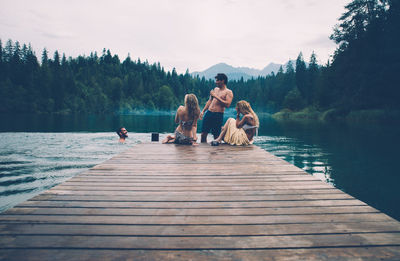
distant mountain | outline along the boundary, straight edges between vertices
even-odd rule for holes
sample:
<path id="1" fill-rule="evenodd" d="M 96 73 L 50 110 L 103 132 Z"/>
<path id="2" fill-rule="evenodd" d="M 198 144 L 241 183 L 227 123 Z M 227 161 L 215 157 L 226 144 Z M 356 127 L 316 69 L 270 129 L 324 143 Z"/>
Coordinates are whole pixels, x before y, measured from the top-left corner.
<path id="1" fill-rule="evenodd" d="M 260 76 L 264 77 L 272 73 L 272 72 L 276 74 L 281 66 L 285 72 L 288 62 L 283 65 L 279 64 L 271 63 L 266 66 L 261 70 L 256 69 L 247 67 L 234 67 L 225 63 L 221 63 L 214 65 L 203 71 L 190 73 L 194 76 L 204 77 L 207 79 L 214 79 L 217 73 L 225 73 L 229 80 L 239 80 L 243 77 L 244 80 L 246 80 Z M 294 67 L 295 67 L 295 61 L 291 60 Z"/>
<path id="2" fill-rule="evenodd" d="M 250 74 L 246 73 L 246 70 L 242 70 L 241 68 L 236 68 L 229 65 L 225 63 L 220 63 L 215 65 L 214 65 L 205 70 L 201 72 L 193 72 L 192 74 L 193 76 L 197 76 L 197 74 L 200 78 L 204 77 L 207 79 L 214 79 L 217 73 L 221 73 L 221 72 L 225 73 L 228 77 L 229 81 L 230 79 L 234 79 L 238 80 L 242 77 L 246 80 L 251 78 L 252 77 Z"/>
<path id="3" fill-rule="evenodd" d="M 228 77 L 229 80 L 238 80 L 242 78 L 242 76 L 245 81 L 251 78 L 255 78 L 259 76 L 266 76 L 272 73 L 272 72 L 276 73 L 279 69 L 281 65 L 279 64 L 271 63 L 269 64 L 261 70 L 245 67 L 234 67 L 225 63 L 221 63 L 214 65 L 203 71 L 190 73 L 194 76 L 199 76 L 200 78 L 204 76 L 207 79 L 214 79 L 217 73 L 225 73 Z"/>
<path id="4" fill-rule="evenodd" d="M 284 69 L 286 64 L 284 65 L 272 63 L 269 64 L 261 70 L 261 75 L 264 76 L 271 74 L 272 72 L 277 73 L 280 67 L 282 66 Z"/>

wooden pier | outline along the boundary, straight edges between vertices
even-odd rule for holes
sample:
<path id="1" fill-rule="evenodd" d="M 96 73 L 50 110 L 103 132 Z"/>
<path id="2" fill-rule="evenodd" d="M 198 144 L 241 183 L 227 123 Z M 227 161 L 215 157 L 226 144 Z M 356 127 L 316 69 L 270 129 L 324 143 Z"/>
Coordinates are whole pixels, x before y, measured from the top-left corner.
<path id="1" fill-rule="evenodd" d="M 256 146 L 240 147 L 224 145 L 217 147 L 206 145 L 193 146 L 165 145 L 156 142 L 137 145 L 101 164 L 96 166 L 45 192 L 0 214 L 0 260 L 334 260 L 400 260 L 400 223 L 375 209 Z"/>

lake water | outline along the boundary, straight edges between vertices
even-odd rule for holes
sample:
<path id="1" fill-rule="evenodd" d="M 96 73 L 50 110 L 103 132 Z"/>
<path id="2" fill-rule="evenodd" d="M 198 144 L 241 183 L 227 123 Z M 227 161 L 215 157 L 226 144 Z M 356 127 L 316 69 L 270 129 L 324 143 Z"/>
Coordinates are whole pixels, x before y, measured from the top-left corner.
<path id="1" fill-rule="evenodd" d="M 140 142 L 149 142 L 151 132 L 160 132 L 161 139 L 174 130 L 173 115 L 106 115 L 102 116 L 90 115 L 0 115 L 0 212 L 30 198 L 44 190 L 48 189 L 89 168 L 106 160 Z M 400 126 L 394 126 L 327 124 L 307 122 L 277 122 L 266 116 L 260 118 L 259 136 L 254 140 L 256 145 L 301 168 L 324 181 L 329 183 L 391 216 L 400 220 L 400 173 L 398 165 L 400 142 Z M 126 144 L 118 144 L 115 129 L 120 126 L 125 126 L 130 133 Z M 232 112 L 226 114 L 233 116 Z"/>

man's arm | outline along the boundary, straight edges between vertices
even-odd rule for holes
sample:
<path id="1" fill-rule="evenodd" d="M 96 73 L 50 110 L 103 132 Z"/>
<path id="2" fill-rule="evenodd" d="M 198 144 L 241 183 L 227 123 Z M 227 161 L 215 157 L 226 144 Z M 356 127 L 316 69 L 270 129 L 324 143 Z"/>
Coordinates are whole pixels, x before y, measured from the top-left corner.
<path id="1" fill-rule="evenodd" d="M 231 90 L 229 90 L 226 96 L 225 100 L 216 95 L 217 94 L 213 91 L 211 92 L 211 96 L 215 98 L 219 101 L 227 108 L 230 106 L 233 99 L 233 94 Z"/>
<path id="2" fill-rule="evenodd" d="M 208 100 L 200 114 L 199 119 L 202 120 L 203 118 L 204 113 L 209 107 L 211 103 L 213 97 L 211 95 L 209 99 L 210 100 Z"/>

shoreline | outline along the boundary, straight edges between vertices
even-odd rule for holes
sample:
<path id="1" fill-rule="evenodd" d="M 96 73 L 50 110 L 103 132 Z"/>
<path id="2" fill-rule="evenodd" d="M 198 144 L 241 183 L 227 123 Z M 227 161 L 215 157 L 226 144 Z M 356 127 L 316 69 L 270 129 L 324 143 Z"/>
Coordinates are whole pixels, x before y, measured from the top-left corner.
<path id="1" fill-rule="evenodd" d="M 331 109 L 324 111 L 319 111 L 315 109 L 309 107 L 299 111 L 292 111 L 288 109 L 284 109 L 276 113 L 272 114 L 272 118 L 278 121 L 297 121 L 308 120 L 324 122 L 340 121 L 352 123 L 400 123 L 400 111 L 377 109 L 357 110 L 345 111 L 341 109 Z"/>

